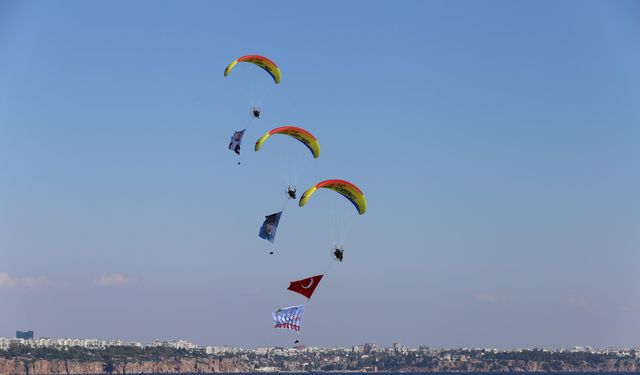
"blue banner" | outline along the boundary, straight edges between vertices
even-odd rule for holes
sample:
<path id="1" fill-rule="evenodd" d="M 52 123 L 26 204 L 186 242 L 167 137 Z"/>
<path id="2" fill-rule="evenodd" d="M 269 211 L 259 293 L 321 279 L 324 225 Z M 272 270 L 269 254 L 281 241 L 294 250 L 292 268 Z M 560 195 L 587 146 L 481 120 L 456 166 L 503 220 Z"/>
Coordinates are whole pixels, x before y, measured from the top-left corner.
<path id="1" fill-rule="evenodd" d="M 282 211 L 277 213 L 272 214 L 265 217 L 265 220 L 260 229 L 259 233 L 259 237 L 264 239 L 272 243 L 274 242 L 276 234 L 277 227 L 282 213 Z"/>

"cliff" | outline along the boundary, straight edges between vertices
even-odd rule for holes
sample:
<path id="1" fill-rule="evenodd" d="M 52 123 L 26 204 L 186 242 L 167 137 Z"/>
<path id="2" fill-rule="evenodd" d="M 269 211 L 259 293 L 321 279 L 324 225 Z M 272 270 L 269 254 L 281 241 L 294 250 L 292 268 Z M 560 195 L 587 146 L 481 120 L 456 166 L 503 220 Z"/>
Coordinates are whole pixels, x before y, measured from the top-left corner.
<path id="1" fill-rule="evenodd" d="M 234 358 L 227 359 L 183 358 L 152 360 L 139 360 L 134 358 L 113 362 L 112 374 L 143 374 L 162 373 L 166 374 L 173 373 L 209 373 L 232 372 L 249 372 L 253 369 Z M 41 375 L 74 374 L 104 374 L 108 372 L 104 361 L 53 360 L 14 358 L 16 359 L 0 359 L 0 375 Z"/>
<path id="2" fill-rule="evenodd" d="M 640 372 L 640 366 L 636 360 L 612 359 L 603 363 L 595 365 L 584 362 L 580 363 L 554 362 L 550 363 L 548 362 L 517 360 L 494 360 L 484 361 L 480 360 L 460 361 L 437 361 L 431 365 L 428 369 L 417 367 L 412 367 L 402 368 L 401 372 L 512 372 Z"/>
<path id="3" fill-rule="evenodd" d="M 191 350 L 162 347 L 143 348 L 119 346 L 100 349 L 73 347 L 63 349 L 51 348 L 32 348 L 24 346 L 11 346 L 8 351 L 0 352 L 0 375 L 117 374 L 183 374 L 253 372 L 414 372 L 634 372 L 640 372 L 640 356 L 637 350 L 611 351 L 597 353 L 589 352 L 544 351 L 539 349 L 497 352 L 484 350 L 452 349 L 383 351 L 371 351 L 365 352 L 340 348 L 309 349 L 301 348 L 271 348 L 259 351 L 242 351 L 220 355 L 207 355 L 203 350 Z"/>
<path id="4" fill-rule="evenodd" d="M 640 367 L 637 361 L 631 360 L 617 360 L 613 359 L 594 367 L 586 363 L 571 364 L 567 363 L 555 363 L 553 368 L 546 362 L 514 360 L 480 361 L 476 360 L 466 361 L 436 361 L 427 369 L 419 367 L 408 367 L 399 369 L 399 372 L 640 372 Z M 181 358 L 150 360 L 141 360 L 133 358 L 113 362 L 112 374 L 150 374 L 219 373 L 250 372 L 258 370 L 274 372 L 281 371 L 303 371 L 299 361 L 291 360 L 283 361 L 280 367 L 257 369 L 253 366 L 236 358 L 211 359 L 203 358 Z M 56 360 L 14 358 L 16 359 L 0 359 L 0 375 L 47 375 L 70 374 L 107 374 L 106 362 L 100 361 Z M 362 370 L 374 371 L 379 369 L 370 367 Z"/>

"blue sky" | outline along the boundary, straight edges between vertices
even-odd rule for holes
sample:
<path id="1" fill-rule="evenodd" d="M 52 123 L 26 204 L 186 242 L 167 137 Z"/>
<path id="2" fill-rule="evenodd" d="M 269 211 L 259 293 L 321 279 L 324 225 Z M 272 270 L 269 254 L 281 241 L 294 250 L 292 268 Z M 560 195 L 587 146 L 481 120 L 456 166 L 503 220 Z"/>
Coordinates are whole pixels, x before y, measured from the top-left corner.
<path id="1" fill-rule="evenodd" d="M 18 329 L 34 329 L 37 336 L 121 338 L 131 340 L 185 338 L 204 345 L 291 345 L 293 334 L 271 328 L 270 314 L 274 309 L 304 302 L 304 298 L 285 290 L 289 281 L 323 272 L 331 261 L 328 253 L 337 236 L 329 229 L 337 223 L 346 246 L 345 263 L 333 265 L 306 310 L 302 339 L 307 345 L 350 345 L 364 342 L 493 347 L 637 346 L 640 333 L 640 48 L 640 5 L 634 1 L 430 2 L 281 2 L 268 7 L 264 2 L 3 2 L 0 6 L 0 297 L 3 301 L 0 335 L 10 336 Z M 364 189 L 370 210 L 359 217 L 347 201 L 321 191 L 302 209 L 291 202 L 283 215 L 273 257 L 266 254 L 272 247 L 256 236 L 264 216 L 282 209 L 286 184 L 294 182 L 300 191 L 325 178 L 346 178 Z M 306 128 L 319 138 L 323 154 L 314 161 L 303 146 L 276 136 L 257 154 L 250 147 L 265 131 L 285 123 Z M 223 68 L 236 57 L 254 53 L 266 55 L 279 64 L 284 78 L 276 88 L 260 70 L 241 64 L 225 79 Z M 247 124 L 251 95 L 262 96 L 263 117 L 248 128 L 240 167 L 234 154 L 226 148 L 230 135 Z"/>

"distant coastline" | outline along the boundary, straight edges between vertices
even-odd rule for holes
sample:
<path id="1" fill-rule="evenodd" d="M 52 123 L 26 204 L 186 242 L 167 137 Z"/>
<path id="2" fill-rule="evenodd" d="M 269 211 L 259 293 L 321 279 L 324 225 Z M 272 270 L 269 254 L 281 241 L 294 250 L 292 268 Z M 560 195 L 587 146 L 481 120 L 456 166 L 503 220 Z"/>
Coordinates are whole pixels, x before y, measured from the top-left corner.
<path id="1" fill-rule="evenodd" d="M 0 374 L 15 375 L 102 374 L 184 374 L 207 373 L 307 372 L 503 372 L 640 372 L 640 354 L 637 350 L 613 351 L 598 353 L 586 351 L 552 351 L 537 349 L 503 351 L 479 349 L 432 349 L 425 347 L 410 349 L 400 346 L 379 350 L 368 344 L 349 348 L 267 348 L 212 354 L 200 349 L 179 349 L 168 347 L 151 347 L 113 346 L 102 348 L 67 347 L 63 348 L 36 348 L 23 345 L 13 345 L 0 352 Z"/>

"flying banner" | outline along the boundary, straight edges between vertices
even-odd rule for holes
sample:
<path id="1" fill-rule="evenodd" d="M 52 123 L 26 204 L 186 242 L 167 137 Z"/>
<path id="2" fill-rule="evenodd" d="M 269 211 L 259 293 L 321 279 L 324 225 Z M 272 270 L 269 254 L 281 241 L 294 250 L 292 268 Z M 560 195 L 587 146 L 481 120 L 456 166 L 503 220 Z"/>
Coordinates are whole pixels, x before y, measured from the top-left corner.
<path id="1" fill-rule="evenodd" d="M 265 220 L 260 229 L 259 233 L 259 237 L 264 239 L 272 243 L 274 242 L 276 234 L 277 227 L 282 213 L 282 211 L 266 216 L 265 215 Z"/>
<path id="2" fill-rule="evenodd" d="M 295 331 L 300 331 L 303 314 L 305 305 L 298 305 L 279 309 L 272 313 L 275 328 L 279 328 L 288 329 Z"/>
<path id="3" fill-rule="evenodd" d="M 317 275 L 310 277 L 304 279 L 290 282 L 290 286 L 287 289 L 297 293 L 301 294 L 307 298 L 310 299 L 316 288 L 324 275 Z"/>
<path id="4" fill-rule="evenodd" d="M 232 137 L 231 138 L 228 148 L 233 151 L 237 154 L 239 155 L 240 153 L 240 149 L 243 136 L 246 129 L 243 129 L 239 131 L 235 131 Z"/>

